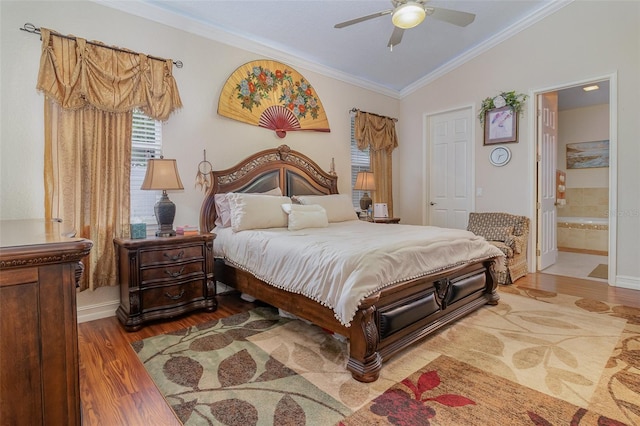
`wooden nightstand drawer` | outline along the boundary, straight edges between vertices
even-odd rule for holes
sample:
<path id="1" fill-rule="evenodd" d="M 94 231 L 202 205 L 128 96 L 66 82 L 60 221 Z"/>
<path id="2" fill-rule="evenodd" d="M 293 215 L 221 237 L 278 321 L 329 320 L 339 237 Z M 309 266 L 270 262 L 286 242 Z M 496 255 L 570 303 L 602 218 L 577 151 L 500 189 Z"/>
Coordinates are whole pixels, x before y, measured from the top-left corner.
<path id="1" fill-rule="evenodd" d="M 154 287 L 145 289 L 141 292 L 141 311 L 146 312 L 161 309 L 165 309 L 204 299 L 205 279 L 201 279 L 180 284 Z"/>
<path id="2" fill-rule="evenodd" d="M 152 285 L 157 282 L 181 280 L 190 277 L 199 277 L 204 278 L 204 273 L 205 267 L 204 260 L 203 260 L 184 263 L 173 263 L 157 267 L 147 268 L 142 267 L 140 270 L 140 287 L 146 287 Z"/>
<path id="3" fill-rule="evenodd" d="M 216 285 L 213 266 L 213 241 L 216 235 L 207 233 L 198 235 L 135 239 L 115 238 L 114 243 L 116 248 L 120 293 L 120 304 L 116 312 L 117 317 L 127 331 L 139 330 L 145 323 L 154 320 L 169 318 L 199 309 L 213 311 L 217 308 L 216 293 Z"/>
<path id="4" fill-rule="evenodd" d="M 195 245 L 191 245 L 173 248 L 171 247 L 165 247 L 160 249 L 146 250 L 140 250 L 140 266 L 143 267 L 155 264 L 166 263 L 171 264 L 178 262 L 186 261 L 194 259 L 204 259 L 205 255 L 204 251 L 204 247 L 201 243 Z"/>

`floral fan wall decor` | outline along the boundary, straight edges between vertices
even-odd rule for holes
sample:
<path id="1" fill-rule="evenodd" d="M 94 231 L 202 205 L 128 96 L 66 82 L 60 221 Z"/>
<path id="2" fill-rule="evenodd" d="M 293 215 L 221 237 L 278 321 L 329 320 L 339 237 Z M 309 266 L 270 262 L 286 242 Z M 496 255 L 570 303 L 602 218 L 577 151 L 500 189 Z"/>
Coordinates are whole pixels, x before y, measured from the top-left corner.
<path id="1" fill-rule="evenodd" d="M 311 84 L 300 74 L 290 67 L 279 62 L 268 60 L 260 60 L 245 64 L 235 70 L 227 80 L 222 90 L 218 105 L 218 114 L 239 121 L 273 130 L 281 138 L 285 137 L 287 131 L 296 131 L 307 130 L 325 132 L 330 131 L 327 117 L 321 102 Z"/>

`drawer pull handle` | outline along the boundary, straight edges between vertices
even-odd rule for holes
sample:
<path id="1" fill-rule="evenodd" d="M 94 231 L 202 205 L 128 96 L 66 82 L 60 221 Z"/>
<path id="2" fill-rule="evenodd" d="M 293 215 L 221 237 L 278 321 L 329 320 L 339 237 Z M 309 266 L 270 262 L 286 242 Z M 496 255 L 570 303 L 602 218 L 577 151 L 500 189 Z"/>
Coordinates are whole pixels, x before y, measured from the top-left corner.
<path id="1" fill-rule="evenodd" d="M 165 269 L 165 273 L 172 277 L 172 278 L 176 278 L 180 276 L 184 271 L 185 267 L 183 265 L 182 267 L 179 271 L 175 272 L 171 272 L 169 269 Z"/>
<path id="2" fill-rule="evenodd" d="M 178 295 L 172 296 L 169 292 L 165 293 L 165 296 L 172 300 L 178 300 L 184 296 L 185 291 L 183 288 Z"/>
<path id="3" fill-rule="evenodd" d="M 176 261 L 181 259 L 184 255 L 184 250 L 182 250 L 176 255 L 171 255 L 167 253 L 164 253 L 164 256 L 173 261 Z"/>

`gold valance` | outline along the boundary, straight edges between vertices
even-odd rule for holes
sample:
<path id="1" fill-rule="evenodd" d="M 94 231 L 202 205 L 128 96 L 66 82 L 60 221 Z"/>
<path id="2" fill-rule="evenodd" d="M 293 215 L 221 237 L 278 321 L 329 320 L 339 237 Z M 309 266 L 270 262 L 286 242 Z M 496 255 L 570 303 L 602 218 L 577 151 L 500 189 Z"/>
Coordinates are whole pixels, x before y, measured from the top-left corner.
<path id="1" fill-rule="evenodd" d="M 172 73 L 172 61 L 154 59 L 146 55 L 119 48 L 115 49 L 76 37 L 66 37 L 46 28 L 41 28 L 42 51 L 37 85 L 37 89 L 65 109 L 76 110 L 90 106 L 103 111 L 119 113 L 138 108 L 149 117 L 159 120 L 166 120 L 172 112 L 182 106 L 176 83 Z"/>
<path id="2" fill-rule="evenodd" d="M 398 142 L 396 132 L 394 119 L 370 113 L 360 111 L 356 111 L 356 115 L 354 125 L 354 135 L 359 149 L 363 150 L 368 147 L 373 151 L 385 150 L 390 153 L 398 146 Z"/>

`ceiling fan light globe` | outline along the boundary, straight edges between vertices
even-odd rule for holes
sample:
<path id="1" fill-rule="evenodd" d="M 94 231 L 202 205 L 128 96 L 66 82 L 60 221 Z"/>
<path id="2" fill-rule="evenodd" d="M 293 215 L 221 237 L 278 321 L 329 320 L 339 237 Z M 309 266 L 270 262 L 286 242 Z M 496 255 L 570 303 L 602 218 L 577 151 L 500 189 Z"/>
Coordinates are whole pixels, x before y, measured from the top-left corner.
<path id="1" fill-rule="evenodd" d="M 397 27 L 404 29 L 412 28 L 420 24 L 425 19 L 426 13 L 423 5 L 412 2 L 408 2 L 397 7 L 392 14 L 392 23 Z"/>

